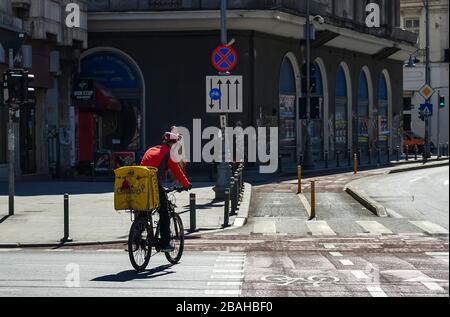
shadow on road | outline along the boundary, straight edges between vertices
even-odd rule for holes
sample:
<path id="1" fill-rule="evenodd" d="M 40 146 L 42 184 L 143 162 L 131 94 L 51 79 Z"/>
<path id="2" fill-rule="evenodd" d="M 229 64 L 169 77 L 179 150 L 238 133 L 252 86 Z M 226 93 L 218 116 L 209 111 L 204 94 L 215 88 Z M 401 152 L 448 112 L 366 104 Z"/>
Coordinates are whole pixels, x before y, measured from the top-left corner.
<path id="1" fill-rule="evenodd" d="M 92 279 L 92 281 L 103 282 L 126 282 L 135 280 L 150 279 L 159 277 L 175 273 L 174 271 L 166 271 L 174 265 L 168 263 L 167 265 L 163 265 L 140 273 L 133 270 L 124 271 L 119 273 L 99 277 Z"/>

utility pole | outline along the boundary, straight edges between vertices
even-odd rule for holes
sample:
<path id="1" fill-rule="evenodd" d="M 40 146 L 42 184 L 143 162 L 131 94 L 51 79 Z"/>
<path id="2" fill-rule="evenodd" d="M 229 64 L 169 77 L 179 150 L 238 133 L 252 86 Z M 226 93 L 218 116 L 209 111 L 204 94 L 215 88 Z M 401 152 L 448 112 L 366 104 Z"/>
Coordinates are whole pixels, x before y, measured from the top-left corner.
<path id="1" fill-rule="evenodd" d="M 226 129 L 224 126 L 222 129 L 222 160 L 219 164 L 218 167 L 216 185 L 214 189 L 216 199 L 225 199 L 225 190 L 227 189 L 230 179 L 232 175 L 231 171 L 230 164 L 226 162 L 225 136 Z M 228 44 L 227 23 L 227 0 L 221 0 L 221 44 L 226 45 Z M 228 124 L 228 113 L 226 116 L 227 126 Z M 229 75 L 221 73 L 220 75 Z"/>
<path id="2" fill-rule="evenodd" d="M 431 85 L 431 81 L 430 58 L 430 15 L 429 0 L 425 0 L 426 27 L 426 49 L 425 47 L 426 55 L 426 84 Z M 430 125 L 430 120 L 431 118 L 428 114 L 425 118 L 425 141 L 424 160 L 426 161 L 430 156 L 430 130 L 431 126 Z M 430 103 L 430 98 L 428 98 L 427 103 Z"/>
<path id="3" fill-rule="evenodd" d="M 15 209 L 14 203 L 15 191 L 15 138 L 14 131 L 15 127 L 14 120 L 16 115 L 16 111 L 13 105 L 9 105 L 9 109 L 8 134 L 8 158 L 9 162 L 8 166 L 9 174 L 8 190 L 9 194 L 9 216 L 13 216 Z M 9 49 L 9 69 L 14 69 L 14 53 L 13 49 Z"/>
<path id="4" fill-rule="evenodd" d="M 307 116 L 306 125 L 306 137 L 304 158 L 303 167 L 306 169 L 313 169 L 315 166 L 313 155 L 312 142 L 310 133 L 311 117 L 311 31 L 310 8 L 310 0 L 306 0 L 306 47 L 305 51 L 306 55 L 306 67 L 307 71 L 306 86 L 306 95 Z"/>

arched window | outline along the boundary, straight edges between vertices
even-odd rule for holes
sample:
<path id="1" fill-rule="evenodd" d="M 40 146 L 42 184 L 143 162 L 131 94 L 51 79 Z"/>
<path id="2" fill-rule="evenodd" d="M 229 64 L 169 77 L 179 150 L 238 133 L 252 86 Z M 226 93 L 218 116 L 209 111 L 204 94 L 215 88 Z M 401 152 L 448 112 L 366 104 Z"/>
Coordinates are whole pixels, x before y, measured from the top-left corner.
<path id="1" fill-rule="evenodd" d="M 358 134 L 358 146 L 362 151 L 362 153 L 367 153 L 369 146 L 369 94 L 367 77 L 365 72 L 361 71 L 359 79 L 358 90 L 357 118 L 358 122 L 357 124 Z"/>
<path id="2" fill-rule="evenodd" d="M 279 94 L 279 112 L 280 154 L 291 163 L 296 162 L 297 142 L 296 108 L 297 102 L 297 86 L 294 66 L 288 54 L 283 60 L 280 71 Z"/>
<path id="3" fill-rule="evenodd" d="M 386 79 L 384 74 L 381 74 L 379 79 L 378 86 L 378 136 L 379 147 L 382 149 L 386 149 L 388 147 L 390 135 L 389 122 L 389 115 L 388 110 L 389 112 L 388 101 L 388 89 Z"/>
<path id="4" fill-rule="evenodd" d="M 348 106 L 347 85 L 345 72 L 342 66 L 340 66 L 337 73 L 336 78 L 335 103 L 335 152 L 339 151 L 341 154 L 345 154 L 347 150 L 348 132 Z"/>

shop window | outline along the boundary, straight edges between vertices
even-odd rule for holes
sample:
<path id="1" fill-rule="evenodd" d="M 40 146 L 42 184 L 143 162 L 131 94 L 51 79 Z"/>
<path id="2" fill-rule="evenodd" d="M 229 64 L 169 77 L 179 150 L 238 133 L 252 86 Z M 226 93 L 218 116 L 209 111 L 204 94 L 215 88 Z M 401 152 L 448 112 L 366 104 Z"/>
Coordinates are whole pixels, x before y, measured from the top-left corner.
<path id="1" fill-rule="evenodd" d="M 362 71 L 359 78 L 358 93 L 357 117 L 358 141 L 358 146 L 362 151 L 363 153 L 367 153 L 369 146 L 369 98 L 368 83 L 366 75 L 364 71 Z"/>
<path id="2" fill-rule="evenodd" d="M 389 125 L 388 118 L 388 96 L 386 79 L 384 75 L 382 74 L 379 79 L 378 88 L 378 135 L 379 135 L 378 139 L 380 148 L 384 149 L 388 146 L 390 135 Z"/>
<path id="3" fill-rule="evenodd" d="M 336 98 L 335 105 L 335 146 L 335 151 L 338 151 L 342 154 L 346 153 L 347 149 L 348 133 L 348 104 L 347 87 L 346 76 L 342 65 L 337 72 L 336 81 L 336 89 L 335 94 Z"/>

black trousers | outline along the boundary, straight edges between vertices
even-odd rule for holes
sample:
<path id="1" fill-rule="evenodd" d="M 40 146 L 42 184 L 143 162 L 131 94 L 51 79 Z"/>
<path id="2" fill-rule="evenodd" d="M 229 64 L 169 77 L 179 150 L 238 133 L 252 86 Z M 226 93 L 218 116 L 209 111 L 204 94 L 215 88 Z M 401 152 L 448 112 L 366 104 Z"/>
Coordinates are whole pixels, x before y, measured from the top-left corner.
<path id="1" fill-rule="evenodd" d="M 159 186 L 159 192 L 160 206 L 159 210 L 160 220 L 160 224 L 161 242 L 163 247 L 167 246 L 170 242 L 170 220 L 167 195 L 164 189 L 160 184 Z"/>

